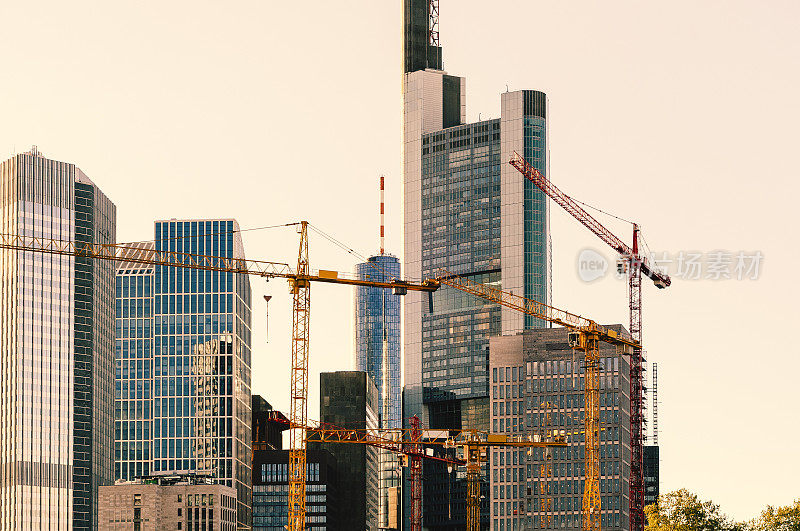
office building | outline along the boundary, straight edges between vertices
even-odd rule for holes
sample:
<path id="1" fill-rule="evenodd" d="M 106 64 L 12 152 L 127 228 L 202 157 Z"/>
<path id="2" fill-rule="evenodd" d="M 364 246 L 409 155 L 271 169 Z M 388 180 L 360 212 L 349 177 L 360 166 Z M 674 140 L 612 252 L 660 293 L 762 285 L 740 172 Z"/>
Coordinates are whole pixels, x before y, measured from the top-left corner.
<path id="1" fill-rule="evenodd" d="M 378 453 L 376 448 L 361 444 L 328 444 L 323 447 L 332 454 L 337 485 L 336 494 L 346 505 L 338 516 L 339 529 L 358 530 L 362 529 L 370 531 L 378 528 Z M 320 373 L 320 423 L 343 428 L 365 429 L 378 427 L 378 392 L 370 376 L 366 372 L 352 371 Z M 309 443 L 309 449 L 318 449 L 323 446 L 317 443 Z"/>
<path id="2" fill-rule="evenodd" d="M 550 301 L 550 250 L 547 201 L 543 193 L 507 163 L 515 151 L 546 175 L 548 168 L 547 135 L 547 96 L 540 91 L 522 90 L 501 94 L 501 117 L 466 123 L 466 79 L 443 71 L 440 48 L 429 43 L 426 49 L 419 41 L 431 28 L 425 0 L 405 0 L 403 97 L 404 101 L 403 143 L 405 275 L 410 278 L 428 278 L 443 274 L 456 274 L 546 303 Z M 488 428 L 488 337 L 543 326 L 536 319 L 443 286 L 434 294 L 433 312 L 429 312 L 427 295 L 409 292 L 404 301 L 405 417 L 419 415 L 425 428 Z M 462 529 L 466 523 L 463 501 L 464 481 L 452 481 L 440 473 L 427 474 L 437 466 L 428 463 L 424 488 L 424 525 L 432 529 Z M 459 510 L 441 501 L 456 488 Z"/>
<path id="3" fill-rule="evenodd" d="M 393 294 L 391 289 L 368 287 L 356 287 L 354 304 L 355 310 L 354 322 L 355 338 L 355 370 L 368 373 L 378 390 L 378 425 L 382 428 L 402 428 L 401 345 L 400 315 L 401 297 Z M 397 455 L 385 450 L 378 450 L 379 483 L 378 524 L 381 529 L 397 529 L 390 525 L 390 520 L 394 521 L 399 519 L 397 504 L 390 501 L 390 489 L 401 486 L 397 466 Z M 389 282 L 400 277 L 400 264 L 396 257 L 384 254 L 370 257 L 366 262 L 355 265 L 358 278 L 381 282 Z"/>
<path id="4" fill-rule="evenodd" d="M 644 506 L 656 503 L 659 495 L 659 485 L 660 481 L 659 474 L 659 446 L 645 446 L 643 456 L 644 495 Z"/>
<path id="5" fill-rule="evenodd" d="M 584 486 L 584 405 L 583 356 L 569 347 L 567 328 L 527 330 L 517 335 L 493 337 L 490 342 L 491 400 L 491 428 L 494 433 L 543 437 L 554 429 L 569 434 L 570 445 L 559 448 L 536 448 L 531 450 L 495 449 L 491 450 L 491 530 L 503 531 L 530 529 L 581 529 L 581 515 Z M 620 347 L 600 342 L 600 467 L 601 523 L 603 529 L 628 529 L 630 460 L 629 435 L 629 364 Z M 621 325 L 611 325 L 622 336 L 629 335 Z"/>
<path id="6" fill-rule="evenodd" d="M 114 344 L 113 301 L 114 267 L 111 262 L 58 255 L 0 249 L 3 290 L 0 305 L 0 365 L 3 371 L 0 382 L 0 524 L 2 530 L 66 529 L 85 530 L 97 528 L 98 486 L 113 483 L 113 427 L 112 408 Z M 0 202 L 2 233 L 88 244 L 115 244 L 116 235 L 116 207 L 76 165 L 46 158 L 34 147 L 30 152 L 16 155 L 0 164 Z"/>
<path id="7" fill-rule="evenodd" d="M 249 526 L 251 517 L 250 441 L 251 433 L 250 361 L 251 353 L 251 291 L 247 275 L 163 266 L 147 267 L 122 261 L 117 269 L 116 422 L 116 478 L 124 480 L 155 474 L 172 473 L 210 474 L 217 482 L 236 489 L 238 504 L 238 526 Z M 145 252 L 210 255 L 233 259 L 245 257 L 237 222 L 231 219 L 217 220 L 169 220 L 156 222 L 154 244 L 142 246 Z"/>
<path id="8" fill-rule="evenodd" d="M 289 469 L 289 450 L 265 450 L 255 449 L 253 461 L 253 531 L 284 531 L 288 523 Z M 323 448 L 310 447 L 307 452 L 306 503 L 306 528 L 312 530 L 325 530 L 352 529 L 339 524 L 338 516 L 353 510 L 353 503 L 340 492 L 336 483 L 336 462 L 330 452 Z"/>
<path id="9" fill-rule="evenodd" d="M 198 529 L 213 531 L 236 531 L 236 491 L 231 487 L 213 483 L 209 477 L 186 475 L 163 475 L 140 478 L 129 482 L 119 481 L 114 485 L 100 487 L 100 500 L 101 504 L 98 530 L 103 531 L 131 530 L 152 531 L 170 529 L 193 531 Z"/>

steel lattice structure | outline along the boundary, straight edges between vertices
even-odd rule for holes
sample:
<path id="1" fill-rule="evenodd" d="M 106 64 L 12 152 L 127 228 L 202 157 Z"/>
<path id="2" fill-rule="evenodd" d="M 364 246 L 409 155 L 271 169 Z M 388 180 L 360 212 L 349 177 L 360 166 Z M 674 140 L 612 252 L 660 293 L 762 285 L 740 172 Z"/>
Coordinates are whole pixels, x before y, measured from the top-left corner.
<path id="1" fill-rule="evenodd" d="M 577 202 L 558 188 L 537 169 L 527 162 L 519 153 L 515 153 L 509 163 L 576 219 L 613 249 L 620 254 L 624 262 L 628 279 L 628 295 L 630 326 L 630 333 L 636 343 L 630 356 L 630 419 L 631 453 L 630 504 L 631 531 L 643 531 L 645 523 L 643 508 L 644 498 L 643 463 L 643 360 L 641 344 L 642 340 L 642 293 L 641 276 L 644 275 L 651 279 L 658 288 L 667 288 L 671 283 L 670 277 L 652 268 L 645 257 L 641 255 L 639 245 L 640 230 L 638 224 L 633 224 L 633 239 L 632 246 L 627 245 L 592 216 Z M 596 525 L 590 520 L 588 528 L 584 514 L 584 529 L 599 529 L 599 499 L 597 500 L 598 519 Z"/>

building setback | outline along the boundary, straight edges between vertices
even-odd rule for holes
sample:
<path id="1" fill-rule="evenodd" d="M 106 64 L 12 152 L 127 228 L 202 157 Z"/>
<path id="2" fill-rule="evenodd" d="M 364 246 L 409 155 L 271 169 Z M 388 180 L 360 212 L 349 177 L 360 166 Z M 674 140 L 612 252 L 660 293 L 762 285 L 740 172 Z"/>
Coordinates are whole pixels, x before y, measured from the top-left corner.
<path id="1" fill-rule="evenodd" d="M 250 381 L 251 345 L 251 289 L 246 275 L 162 266 L 149 267 L 122 261 L 117 269 L 116 432 L 116 477 L 122 480 L 162 473 L 188 473 L 211 474 L 215 480 L 236 490 L 238 503 L 238 525 L 248 527 L 251 520 L 251 410 Z M 244 251 L 237 223 L 231 219 L 215 220 L 168 220 L 155 222 L 155 244 L 143 246 L 158 252 L 184 253 L 244 259 Z"/>
<path id="2" fill-rule="evenodd" d="M 378 401 L 377 410 L 380 428 L 402 428 L 401 348 L 401 334 L 400 319 L 401 297 L 393 294 L 391 289 L 368 287 L 355 287 L 354 294 L 355 369 L 369 374 L 378 391 Z M 390 496 L 390 489 L 399 487 L 400 479 L 397 469 L 398 460 L 395 454 L 386 450 L 379 450 L 379 483 L 378 524 L 381 529 L 397 529 L 389 523 L 400 518 L 398 514 L 391 514 L 390 505 L 395 512 L 399 509 Z M 356 273 L 359 279 L 387 282 L 400 278 L 400 263 L 395 256 L 382 254 L 370 257 L 367 261 L 356 265 Z"/>
<path id="3" fill-rule="evenodd" d="M 584 483 L 584 388 L 582 355 L 569 347 L 567 328 L 527 330 L 518 335 L 495 337 L 490 340 L 491 400 L 491 432 L 542 437 L 554 430 L 568 434 L 568 447 L 550 449 L 536 448 L 529 453 L 524 450 L 491 450 L 491 530 L 503 531 L 526 529 L 580 529 Z M 630 460 L 629 413 L 629 363 L 621 348 L 600 342 L 600 487 L 603 529 L 628 529 Z M 628 333 L 620 324 L 610 327 L 627 338 Z"/>
<path id="4" fill-rule="evenodd" d="M 343 503 L 336 518 L 341 529 L 370 531 L 378 528 L 378 453 L 376 448 L 360 444 L 325 444 L 324 448 L 332 454 L 337 484 L 336 494 Z M 365 429 L 378 427 L 378 391 L 368 373 L 356 371 L 341 371 L 320 374 L 320 420 L 322 424 L 343 428 Z M 309 448 L 317 449 L 323 446 L 318 443 L 309 443 Z"/>
<path id="5" fill-rule="evenodd" d="M 548 174 L 547 127 L 547 96 L 541 91 L 523 90 L 501 94 L 501 117 L 470 123 L 466 122 L 466 79 L 443 72 L 440 49 L 423 63 L 418 31 L 424 21 L 418 7 L 428 3 L 405 0 L 405 27 L 403 92 L 404 102 L 404 258 L 406 278 L 432 278 L 441 273 L 463 275 L 476 282 L 489 284 L 549 304 L 551 296 L 548 209 L 545 195 L 507 163 L 516 151 L 544 174 Z M 425 428 L 487 429 L 489 424 L 488 337 L 515 333 L 543 325 L 539 320 L 444 286 L 434 294 L 433 312 L 429 312 L 427 295 L 409 292 L 404 301 L 405 417 L 419 415 Z M 425 463 L 424 502 L 424 525 L 432 529 L 462 529 L 466 524 L 463 480 L 447 478 L 443 467 Z M 449 492 L 457 502 L 443 503 Z"/>
<path id="6" fill-rule="evenodd" d="M 98 486 L 113 482 L 113 417 L 109 405 L 113 398 L 113 264 L 105 261 L 2 249 L 0 255 L 3 289 L 0 304 L 0 364 L 3 368 L 0 393 L 0 530 L 58 528 L 80 530 L 96 529 Z M 47 159 L 35 149 L 0 163 L 0 229 L 4 233 L 68 241 L 77 244 L 114 244 L 116 236 L 116 207 L 76 165 Z"/>
<path id="7" fill-rule="evenodd" d="M 120 483 L 99 488 L 101 505 L 98 530 L 103 531 L 132 530 L 151 531 L 172 529 L 192 531 L 198 529 L 213 531 L 236 531 L 236 492 L 233 488 L 218 484 L 211 484 L 210 479 L 187 476 L 158 476 Z"/>

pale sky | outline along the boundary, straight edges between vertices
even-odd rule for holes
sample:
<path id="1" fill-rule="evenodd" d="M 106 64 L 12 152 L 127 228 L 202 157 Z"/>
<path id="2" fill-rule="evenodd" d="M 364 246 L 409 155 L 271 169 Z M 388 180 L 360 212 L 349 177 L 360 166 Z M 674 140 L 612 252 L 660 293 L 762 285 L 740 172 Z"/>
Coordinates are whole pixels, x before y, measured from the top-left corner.
<path id="1" fill-rule="evenodd" d="M 644 295 L 644 337 L 649 361 L 659 362 L 659 414 L 662 491 L 685 487 L 722 504 L 723 510 L 739 519 L 752 517 L 766 504 L 787 504 L 799 496 L 798 347 L 791 338 L 798 323 L 796 269 L 800 259 L 795 231 L 800 69 L 799 5 L 794 1 L 569 2 L 441 0 L 441 37 L 446 71 L 467 77 L 467 119 L 498 117 L 501 91 L 536 88 L 549 94 L 551 179 L 568 194 L 640 224 L 652 250 L 662 252 L 760 251 L 764 257 L 758 280 L 679 280 L 662 292 L 647 284 Z M 4 159 L 35 144 L 47 157 L 75 163 L 118 205 L 118 241 L 152 239 L 154 219 L 236 217 L 243 229 L 307 219 L 365 255 L 378 250 L 378 174 L 387 175 L 387 248 L 402 256 L 401 95 L 401 1 L 329 1 L 11 2 L 0 3 L 0 65 L 0 153 Z M 587 246 L 614 258 L 592 235 L 555 206 L 552 210 L 554 304 L 602 322 L 628 322 L 625 284 L 610 277 L 588 285 L 577 277 L 577 254 Z M 288 407 L 290 308 L 286 283 L 254 279 L 253 389 L 281 410 Z M 313 287 L 310 417 L 318 417 L 318 372 L 352 368 L 351 289 L 321 285 Z M 290 228 L 243 233 L 246 251 L 254 259 L 295 262 L 297 238 Z M 355 259 L 313 234 L 310 255 L 313 268 L 352 270 Z M 263 294 L 272 294 L 267 343 Z M 628 226 L 600 217 L 628 241 Z"/>

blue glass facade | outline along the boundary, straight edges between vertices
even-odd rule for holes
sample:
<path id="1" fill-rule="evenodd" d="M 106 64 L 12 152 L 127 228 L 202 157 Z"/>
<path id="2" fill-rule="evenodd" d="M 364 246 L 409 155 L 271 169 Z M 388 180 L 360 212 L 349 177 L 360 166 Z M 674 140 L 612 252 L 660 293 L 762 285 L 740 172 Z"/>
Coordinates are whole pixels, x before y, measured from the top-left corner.
<path id="1" fill-rule="evenodd" d="M 391 289 L 356 287 L 354 300 L 355 314 L 354 318 L 355 342 L 355 370 L 368 373 L 378 390 L 378 406 L 379 428 L 402 428 L 401 334 L 401 297 L 393 294 Z M 379 478 L 378 518 L 380 527 L 388 527 L 390 518 L 389 488 L 400 486 L 400 480 L 396 471 L 397 457 L 389 451 L 380 451 L 378 456 Z M 377 255 L 369 258 L 367 262 L 356 264 L 356 275 L 361 279 L 384 282 L 400 278 L 400 263 L 396 257 L 389 255 Z"/>
<path id="2" fill-rule="evenodd" d="M 251 518 L 250 455 L 251 436 L 250 385 L 251 341 L 251 293 L 248 276 L 231 273 L 159 266 L 147 271 L 123 270 L 124 262 L 117 274 L 117 478 L 128 479 L 140 474 L 183 471 L 215 474 L 219 482 L 236 489 L 238 499 L 237 518 L 240 525 L 248 525 Z M 235 220 L 156 221 L 154 247 L 157 252 L 187 253 L 230 258 L 245 258 Z"/>
<path id="3" fill-rule="evenodd" d="M 400 428 L 402 414 L 401 391 L 401 337 L 400 320 L 401 296 L 393 295 L 390 289 L 363 287 L 356 287 L 355 295 L 355 370 L 369 373 L 377 388 L 379 396 L 379 422 L 381 428 Z M 386 282 L 400 278 L 400 264 L 396 257 L 388 255 L 377 255 L 369 258 L 367 262 L 356 265 L 356 273 L 359 278 L 380 282 Z"/>
<path id="4" fill-rule="evenodd" d="M 115 478 L 127 481 L 150 474 L 152 419 L 151 404 L 152 395 L 153 289 L 153 268 L 123 262 L 117 270 L 116 283 L 116 344 L 115 391 Z"/>
<path id="5" fill-rule="evenodd" d="M 473 281 L 500 286 L 500 120 L 488 120 L 422 136 L 422 278 L 434 277 L 438 268 L 444 268 L 453 273 L 470 276 Z M 500 333 L 500 307 L 443 285 L 434 295 L 434 312 L 423 314 L 422 371 L 425 403 L 488 396 L 486 372 L 488 337 Z"/>
<path id="6" fill-rule="evenodd" d="M 550 274 L 548 216 L 547 196 L 537 186 L 520 175 L 520 179 L 524 179 L 524 275 L 525 297 L 550 304 L 549 282 Z M 535 167 L 545 176 L 549 174 L 547 144 L 546 95 L 542 92 L 526 90 L 523 94 L 523 155 L 526 161 Z M 529 315 L 524 315 L 524 329 L 544 326 L 544 322 Z"/>

